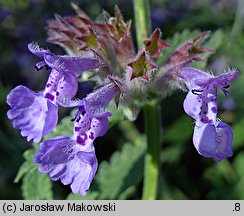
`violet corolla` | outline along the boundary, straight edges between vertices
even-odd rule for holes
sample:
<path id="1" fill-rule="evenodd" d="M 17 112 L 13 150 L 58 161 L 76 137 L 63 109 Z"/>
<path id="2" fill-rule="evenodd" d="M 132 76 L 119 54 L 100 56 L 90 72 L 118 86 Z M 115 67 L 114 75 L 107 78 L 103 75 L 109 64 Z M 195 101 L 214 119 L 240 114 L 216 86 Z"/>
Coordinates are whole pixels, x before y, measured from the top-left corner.
<path id="1" fill-rule="evenodd" d="M 90 54 L 85 56 L 72 57 L 68 56 L 59 56 L 52 53 L 49 50 L 40 48 L 37 44 L 32 43 L 27 46 L 31 52 L 41 58 L 42 60 L 35 65 L 36 70 L 40 70 L 44 68 L 48 69 L 52 68 L 47 82 L 43 91 L 37 93 L 22 85 L 16 87 L 7 95 L 7 103 L 11 108 L 7 114 L 9 119 L 13 120 L 13 127 L 21 130 L 21 136 L 27 137 L 27 141 L 33 140 L 34 142 L 38 142 L 56 126 L 58 119 L 58 112 L 59 98 L 70 98 L 74 97 L 77 91 L 78 87 L 77 77 L 86 70 L 99 68 L 99 61 Z"/>
<path id="2" fill-rule="evenodd" d="M 63 184 L 66 185 L 71 184 L 72 193 L 79 193 L 83 196 L 85 196 L 87 191 L 88 190 L 96 172 L 98 165 L 95 153 L 94 144 L 94 140 L 98 137 L 103 136 L 107 131 L 109 126 L 108 122 L 108 118 L 112 113 L 106 111 L 106 107 L 110 101 L 120 90 L 115 82 L 111 81 L 110 82 L 91 93 L 81 101 L 70 102 L 65 106 L 71 106 L 78 105 L 79 107 L 73 119 L 74 123 L 73 135 L 69 137 L 62 137 L 62 136 L 51 138 L 40 144 L 40 148 L 33 159 L 34 163 L 40 163 L 39 172 L 49 174 L 52 180 L 56 181 L 60 179 Z"/>
<path id="3" fill-rule="evenodd" d="M 196 120 L 195 123 L 195 127 L 193 137 L 193 142 L 195 147 L 199 153 L 205 157 L 209 157 L 213 158 L 217 161 L 220 161 L 225 158 L 232 156 L 232 145 L 233 135 L 231 127 L 225 123 L 220 121 L 217 117 L 217 98 L 218 100 L 217 90 L 218 88 L 222 90 L 226 96 L 227 92 L 227 88 L 231 85 L 229 84 L 239 76 L 239 72 L 235 70 L 231 70 L 216 76 L 210 74 L 194 68 L 186 67 L 181 70 L 181 75 L 188 87 L 189 91 L 184 101 L 184 109 L 187 114 Z"/>

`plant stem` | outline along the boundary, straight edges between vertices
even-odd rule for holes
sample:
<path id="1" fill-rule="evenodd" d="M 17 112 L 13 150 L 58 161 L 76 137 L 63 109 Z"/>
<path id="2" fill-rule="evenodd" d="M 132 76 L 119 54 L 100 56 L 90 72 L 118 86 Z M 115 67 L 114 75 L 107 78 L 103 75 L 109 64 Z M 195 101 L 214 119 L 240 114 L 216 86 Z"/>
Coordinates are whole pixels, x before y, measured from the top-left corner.
<path id="1" fill-rule="evenodd" d="M 236 14 L 233 26 L 232 27 L 231 35 L 234 36 L 239 36 L 243 29 L 243 25 L 244 11 L 244 2 L 243 0 L 239 0 L 236 8 Z"/>
<path id="2" fill-rule="evenodd" d="M 148 36 L 148 35 L 151 31 L 150 12 L 150 7 L 149 0 L 134 0 L 134 15 L 136 28 L 137 42 L 138 49 L 142 46 L 143 42 Z"/>
<path id="3" fill-rule="evenodd" d="M 147 140 L 147 152 L 145 157 L 144 174 L 143 190 L 143 194 L 142 198 L 147 200 L 151 200 L 156 199 L 157 193 L 158 181 L 159 161 L 160 143 L 161 121 L 161 108 L 157 101 L 150 101 L 145 104 L 144 109 L 144 113 L 145 129 Z M 149 0 L 134 0 L 134 14 L 136 27 L 137 41 L 138 49 L 142 46 L 143 42 L 148 36 L 151 32 L 150 11 L 150 7 Z"/>
<path id="4" fill-rule="evenodd" d="M 147 103 L 144 107 L 144 118 L 145 126 L 147 141 L 147 152 L 145 158 L 144 172 L 143 195 L 143 199 L 148 200 L 152 200 L 156 199 L 157 193 L 158 182 L 159 162 L 160 145 L 161 125 L 161 108 L 159 104 L 155 102 L 149 102 L 151 103 Z"/>

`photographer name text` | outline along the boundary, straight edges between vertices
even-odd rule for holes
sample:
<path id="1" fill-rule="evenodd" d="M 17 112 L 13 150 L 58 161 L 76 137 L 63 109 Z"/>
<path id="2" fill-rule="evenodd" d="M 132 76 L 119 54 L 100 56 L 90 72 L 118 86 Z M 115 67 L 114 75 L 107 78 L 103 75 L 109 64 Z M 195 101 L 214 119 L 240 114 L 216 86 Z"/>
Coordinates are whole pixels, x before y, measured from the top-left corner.
<path id="1" fill-rule="evenodd" d="M 64 211 L 73 212 L 115 212 L 116 210 L 116 204 L 114 203 L 109 203 L 111 202 L 100 204 L 92 204 L 80 202 L 79 204 L 70 202 L 68 202 L 64 204 L 50 204 L 47 202 L 44 204 L 27 204 L 23 202 L 17 205 L 14 203 L 4 203 L 3 207 L 3 211 L 4 213 L 11 212 L 15 213 L 16 212 L 60 212 Z"/>

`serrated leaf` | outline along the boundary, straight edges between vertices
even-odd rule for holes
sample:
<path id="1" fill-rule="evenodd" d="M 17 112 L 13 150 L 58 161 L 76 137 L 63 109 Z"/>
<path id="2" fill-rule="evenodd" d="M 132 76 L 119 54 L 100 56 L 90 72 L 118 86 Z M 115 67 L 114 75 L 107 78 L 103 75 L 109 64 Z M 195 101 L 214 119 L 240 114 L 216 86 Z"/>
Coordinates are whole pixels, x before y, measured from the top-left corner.
<path id="1" fill-rule="evenodd" d="M 37 172 L 29 172 L 24 176 L 23 181 L 22 188 L 22 194 L 24 199 L 33 200 L 48 200 L 53 199 L 52 184 L 50 179 L 48 175 L 44 174 L 41 174 Z"/>
<path id="2" fill-rule="evenodd" d="M 67 196 L 66 200 L 95 200 L 98 196 L 99 193 L 95 191 L 90 192 L 88 191 L 87 195 L 84 197 L 83 197 L 79 194 L 75 194 L 71 193 Z"/>
<path id="3" fill-rule="evenodd" d="M 131 186 L 136 184 L 140 180 L 142 179 L 143 173 L 143 168 L 144 156 L 146 147 L 144 139 L 140 138 L 140 144 L 134 145 L 128 143 L 124 144 L 121 151 L 116 151 L 112 156 L 110 162 L 105 161 L 101 163 L 97 174 L 95 180 L 98 186 L 100 193 L 98 199 L 107 199 L 126 198 L 125 191 L 129 192 L 128 191 Z M 123 194 L 123 196 L 119 195 Z"/>
<path id="4" fill-rule="evenodd" d="M 14 180 L 14 183 L 18 183 L 24 175 L 28 174 L 27 173 L 36 171 L 38 167 L 38 165 L 31 161 L 25 161 L 21 166 L 18 171 L 18 173 Z"/>
<path id="5" fill-rule="evenodd" d="M 26 160 L 20 167 L 18 171 L 17 175 L 14 180 L 14 183 L 18 183 L 22 177 L 28 173 L 29 172 L 33 172 L 37 170 L 38 166 L 38 165 L 33 162 L 32 159 L 36 152 L 36 150 L 34 149 L 30 149 L 26 151 L 25 151 L 23 155 Z"/>

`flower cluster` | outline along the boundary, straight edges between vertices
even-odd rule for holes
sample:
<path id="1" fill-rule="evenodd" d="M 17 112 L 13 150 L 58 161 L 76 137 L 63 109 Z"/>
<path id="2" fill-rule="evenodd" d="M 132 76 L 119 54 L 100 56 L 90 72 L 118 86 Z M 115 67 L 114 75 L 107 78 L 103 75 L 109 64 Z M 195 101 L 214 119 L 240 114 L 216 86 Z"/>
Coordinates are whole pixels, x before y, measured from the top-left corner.
<path id="1" fill-rule="evenodd" d="M 93 144 L 96 137 L 102 136 L 108 131 L 108 117 L 112 114 L 106 111 L 107 105 L 120 90 L 118 86 L 119 82 L 112 78 L 108 77 L 104 85 L 98 88 L 92 93 L 88 95 L 82 100 L 71 100 L 76 94 L 78 87 L 77 77 L 83 72 L 87 70 L 98 69 L 100 64 L 93 54 L 89 52 L 78 57 L 62 56 L 56 56 L 48 50 L 42 49 L 37 45 L 32 43 L 28 45 L 30 51 L 42 59 L 42 60 L 35 65 L 36 70 L 40 70 L 44 68 L 51 71 L 47 82 L 43 91 L 39 92 L 34 92 L 28 88 L 21 85 L 14 88 L 7 96 L 7 102 L 11 109 L 7 112 L 8 117 L 13 121 L 13 127 L 21 130 L 21 135 L 26 136 L 28 141 L 32 140 L 37 143 L 56 126 L 58 119 L 58 106 L 69 107 L 79 107 L 74 118 L 74 133 L 69 137 L 56 137 L 47 140 L 40 144 L 40 148 L 33 159 L 34 162 L 42 164 L 38 170 L 42 173 L 48 173 L 53 181 L 60 179 L 63 184 L 71 184 L 71 188 L 74 193 L 80 192 L 81 195 L 85 195 L 96 172 L 97 168 L 97 161 Z"/>
<path id="2" fill-rule="evenodd" d="M 73 119 L 73 134 L 67 137 L 61 136 L 48 139 L 41 143 L 33 161 L 40 164 L 39 172 L 48 174 L 53 181 L 61 180 L 64 185 L 70 184 L 73 193 L 79 193 L 84 196 L 89 188 L 98 167 L 94 146 L 94 140 L 106 133 L 109 127 L 108 118 L 113 114 L 107 111 L 108 105 L 113 99 L 117 108 L 124 107 L 124 115 L 130 120 L 134 120 L 144 102 L 165 94 L 168 90 L 177 87 L 183 89 L 182 80 L 186 83 L 189 91 L 184 103 L 184 108 L 187 114 L 193 117 L 196 121 L 193 142 L 199 153 L 207 157 L 213 157 L 217 161 L 232 155 L 231 149 L 232 133 L 230 126 L 217 120 L 217 88 L 220 88 L 226 95 L 226 89 L 232 80 L 236 79 L 238 72 L 232 71 L 215 77 L 209 74 L 186 66 L 193 62 L 202 60 L 200 54 L 213 51 L 200 45 L 210 32 L 204 32 L 184 43 L 167 57 L 163 63 L 156 64 L 158 59 L 169 46 L 165 41 L 161 40 L 161 29 L 156 29 L 149 38 L 144 40 L 141 50 L 135 51 L 130 31 L 131 21 L 125 22 L 118 8 L 115 6 L 115 17 L 111 17 L 108 13 L 103 12 L 103 18 L 96 22 L 92 21 L 83 11 L 73 4 L 77 17 L 63 17 L 56 15 L 54 20 L 48 21 L 48 41 L 64 48 L 68 55 L 56 55 L 47 49 L 43 49 L 34 43 L 28 45 L 29 50 L 42 60 L 35 65 L 37 71 L 43 69 L 50 70 L 50 75 L 43 91 L 35 92 L 22 85 L 14 88 L 7 97 L 7 102 L 11 109 L 7 113 L 9 119 L 13 120 L 13 127 L 20 130 L 22 136 L 27 137 L 28 141 L 40 142 L 43 137 L 54 129 L 58 120 L 58 106 L 67 107 L 75 107 L 77 111 Z M 84 98 L 74 100 L 78 90 L 78 82 L 86 77 L 96 81 L 97 87 Z"/>

